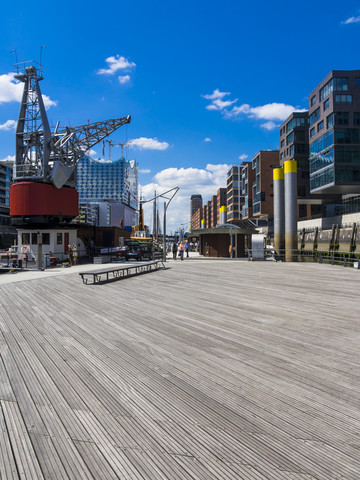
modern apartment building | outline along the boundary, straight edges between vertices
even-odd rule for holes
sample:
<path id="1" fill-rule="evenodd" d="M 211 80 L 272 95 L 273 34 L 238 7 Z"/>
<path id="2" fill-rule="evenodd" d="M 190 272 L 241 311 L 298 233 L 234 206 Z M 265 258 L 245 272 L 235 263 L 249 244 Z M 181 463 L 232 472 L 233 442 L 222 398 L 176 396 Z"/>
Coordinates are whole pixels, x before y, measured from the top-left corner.
<path id="1" fill-rule="evenodd" d="M 2 161 L 0 164 L 0 225 L 10 225 L 10 187 L 12 180 L 12 176 L 13 168 L 11 162 Z"/>
<path id="2" fill-rule="evenodd" d="M 231 223 L 235 223 L 240 221 L 241 217 L 241 210 L 244 203 L 244 198 L 241 193 L 241 169 L 240 165 L 234 165 L 227 171 L 227 222 Z"/>
<path id="3" fill-rule="evenodd" d="M 253 218 L 268 219 L 273 216 L 273 168 L 279 165 L 280 156 L 278 150 L 274 151 L 259 151 L 252 160 L 252 168 L 255 178 L 251 186 L 252 192 L 252 200 Z"/>
<path id="4" fill-rule="evenodd" d="M 77 187 L 80 203 L 97 202 L 120 202 L 136 210 L 138 207 L 138 164 L 134 161 L 128 161 L 123 158 L 113 162 L 107 162 L 92 159 L 86 155 L 78 162 L 77 173 Z"/>
<path id="5" fill-rule="evenodd" d="M 283 168 L 285 160 L 295 160 L 297 163 L 297 192 L 298 214 L 298 219 L 307 218 L 321 213 L 321 207 L 322 199 L 317 195 L 310 195 L 310 188 L 309 151 L 309 136 L 308 111 L 303 112 L 294 112 L 286 119 L 280 127 L 280 164 Z"/>
<path id="6" fill-rule="evenodd" d="M 360 193 L 360 70 L 346 71 L 333 70 L 327 76 L 314 90 L 309 96 L 309 131 L 310 153 L 310 189 L 312 193 L 326 193 L 347 195 Z"/>
<path id="7" fill-rule="evenodd" d="M 220 208 L 223 207 L 227 207 L 227 189 L 225 188 L 219 188 L 217 191 L 217 214 L 216 225 L 219 225 L 220 223 Z"/>
<path id="8" fill-rule="evenodd" d="M 210 223 L 211 227 L 215 227 L 217 224 L 218 209 L 217 208 L 217 195 L 213 195 L 211 198 L 210 203 Z"/>
<path id="9" fill-rule="evenodd" d="M 255 171 L 252 167 L 252 162 L 244 162 L 240 165 L 241 169 L 241 194 L 244 198 L 244 202 L 242 206 L 241 215 L 241 219 L 247 219 L 252 218 L 253 214 L 252 203 L 253 205 L 252 192 L 252 186 L 255 180 L 256 176 Z"/>
<path id="10" fill-rule="evenodd" d="M 198 209 L 191 218 L 191 228 L 194 229 L 200 229 L 201 227 L 201 223 L 203 210 L 202 207 Z"/>
<path id="11" fill-rule="evenodd" d="M 201 195 L 199 194 L 193 194 L 195 195 L 191 195 L 190 204 L 190 219 L 191 219 L 198 209 L 202 207 L 203 205 L 203 200 Z"/>

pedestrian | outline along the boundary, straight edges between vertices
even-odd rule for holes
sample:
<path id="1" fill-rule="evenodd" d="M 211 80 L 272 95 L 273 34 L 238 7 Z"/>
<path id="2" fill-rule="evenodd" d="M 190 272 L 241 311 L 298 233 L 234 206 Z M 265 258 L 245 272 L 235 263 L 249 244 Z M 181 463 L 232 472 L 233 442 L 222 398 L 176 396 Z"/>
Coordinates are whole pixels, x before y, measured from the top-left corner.
<path id="1" fill-rule="evenodd" d="M 179 248 L 179 255 L 181 260 L 185 260 L 184 259 L 185 246 L 183 241 L 181 241 Z"/>
<path id="2" fill-rule="evenodd" d="M 232 246 L 230 243 L 229 248 L 229 257 L 232 258 Z"/>
<path id="3" fill-rule="evenodd" d="M 74 264 L 73 263 L 73 255 L 72 246 L 70 245 L 68 245 L 68 256 L 70 265 Z"/>
<path id="4" fill-rule="evenodd" d="M 172 247 L 173 259 L 176 260 L 177 253 L 178 249 L 178 246 L 176 242 L 174 240 Z"/>
<path id="5" fill-rule="evenodd" d="M 189 257 L 189 252 L 190 246 L 188 242 L 188 240 L 185 245 L 186 257 Z"/>
<path id="6" fill-rule="evenodd" d="M 78 256 L 77 251 L 77 247 L 75 243 L 72 248 L 73 258 L 73 264 L 76 265 L 77 265 L 77 258 Z"/>

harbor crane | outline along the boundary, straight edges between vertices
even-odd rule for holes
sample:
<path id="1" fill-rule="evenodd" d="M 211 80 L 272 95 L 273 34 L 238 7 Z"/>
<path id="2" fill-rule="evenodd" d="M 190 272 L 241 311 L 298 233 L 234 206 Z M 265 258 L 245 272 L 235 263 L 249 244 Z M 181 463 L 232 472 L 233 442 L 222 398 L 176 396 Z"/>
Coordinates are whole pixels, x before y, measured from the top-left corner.
<path id="1" fill-rule="evenodd" d="M 16 151 L 14 167 L 13 183 L 10 190 L 10 213 L 13 224 L 17 225 L 33 223 L 67 222 L 78 215 L 78 195 L 76 189 L 76 167 L 79 161 L 89 149 L 102 141 L 117 129 L 131 121 L 131 115 L 120 118 L 97 122 L 75 127 L 66 127 L 59 130 L 59 121 L 52 132 L 50 128 L 39 83 L 43 79 L 42 66 L 34 62 L 16 63 L 17 71 L 15 78 L 24 83 L 24 86 L 16 132 Z"/>

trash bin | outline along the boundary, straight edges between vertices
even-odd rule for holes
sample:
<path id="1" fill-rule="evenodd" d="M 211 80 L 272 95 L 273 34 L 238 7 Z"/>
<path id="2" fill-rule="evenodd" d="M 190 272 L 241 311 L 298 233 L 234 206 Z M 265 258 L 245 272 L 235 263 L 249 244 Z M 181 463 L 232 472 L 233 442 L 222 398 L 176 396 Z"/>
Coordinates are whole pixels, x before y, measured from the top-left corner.
<path id="1" fill-rule="evenodd" d="M 57 257 L 50 257 L 50 266 L 52 267 L 56 267 L 57 265 Z"/>
<path id="2" fill-rule="evenodd" d="M 43 255 L 43 266 L 45 267 L 49 267 L 50 265 L 50 260 L 48 255 Z"/>
<path id="3" fill-rule="evenodd" d="M 22 259 L 18 259 L 18 268 L 22 269 Z"/>

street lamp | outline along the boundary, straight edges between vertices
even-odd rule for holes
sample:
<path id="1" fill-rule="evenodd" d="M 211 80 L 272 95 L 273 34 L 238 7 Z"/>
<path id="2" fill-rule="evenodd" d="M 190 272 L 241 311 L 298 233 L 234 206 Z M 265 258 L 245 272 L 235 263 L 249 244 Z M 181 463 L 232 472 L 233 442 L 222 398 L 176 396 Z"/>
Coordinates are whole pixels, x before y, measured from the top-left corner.
<path id="1" fill-rule="evenodd" d="M 171 189 L 162 193 L 162 194 L 157 195 L 151 199 L 145 202 L 149 202 L 156 199 L 157 198 L 165 198 L 169 201 L 168 202 L 164 201 L 164 223 L 163 227 L 164 231 L 163 238 L 163 261 L 166 262 L 166 217 L 167 209 L 171 201 L 179 190 L 179 187 L 175 187 Z M 171 192 L 173 192 L 171 196 L 169 198 L 165 196 Z"/>

